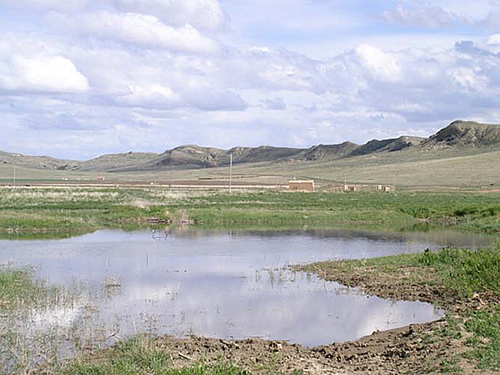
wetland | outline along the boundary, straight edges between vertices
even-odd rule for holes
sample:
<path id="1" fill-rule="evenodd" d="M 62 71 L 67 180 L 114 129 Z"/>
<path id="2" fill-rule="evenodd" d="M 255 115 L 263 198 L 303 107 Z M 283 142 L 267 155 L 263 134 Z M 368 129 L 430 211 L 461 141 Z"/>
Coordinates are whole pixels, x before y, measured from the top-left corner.
<path id="1" fill-rule="evenodd" d="M 499 226 L 498 194 L 460 193 L 337 194 L 238 193 L 230 196 L 219 192 L 189 193 L 158 189 L 112 189 L 23 188 L 5 190 L 0 199 L 3 240 L 0 240 L 2 369 L 7 373 L 84 374 L 120 374 L 207 373 L 220 374 L 245 373 L 382 374 L 450 372 L 479 373 L 498 370 L 498 294 L 499 267 L 497 237 Z M 157 222 L 173 223 L 166 229 Z"/>

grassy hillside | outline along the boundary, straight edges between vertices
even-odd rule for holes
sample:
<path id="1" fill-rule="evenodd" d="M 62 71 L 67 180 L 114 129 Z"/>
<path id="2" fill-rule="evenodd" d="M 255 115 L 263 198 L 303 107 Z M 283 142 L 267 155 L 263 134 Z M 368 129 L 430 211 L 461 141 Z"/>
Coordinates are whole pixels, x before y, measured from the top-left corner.
<path id="1" fill-rule="evenodd" d="M 336 145 L 320 145 L 305 149 L 283 148 L 264 146 L 255 148 L 237 147 L 227 150 L 194 146 L 181 146 L 161 154 L 147 153 L 131 153 L 105 155 L 83 162 L 53 159 L 49 157 L 33 157 L 0 152 L 0 181 L 6 183 L 13 180 L 15 165 L 17 181 L 49 180 L 95 181 L 104 179 L 108 182 L 119 181 L 170 182 L 176 180 L 227 179 L 229 172 L 229 156 L 233 155 L 233 173 L 238 183 L 271 184 L 286 184 L 290 179 L 297 178 L 315 179 L 321 185 L 347 183 L 356 184 L 393 184 L 403 187 L 455 187 L 489 189 L 500 188 L 500 125 L 487 125 L 470 122 L 456 121 L 427 139 L 411 137 L 383 140 L 373 140 L 361 146 L 348 142 Z"/>
<path id="2" fill-rule="evenodd" d="M 495 125 L 481 124 L 475 122 L 458 120 L 453 122 L 447 127 L 441 130 L 427 140 L 423 142 L 422 147 L 440 147 L 463 146 L 472 145 L 478 147 L 483 147 L 493 145 L 500 143 L 500 125 Z"/>
<path id="3" fill-rule="evenodd" d="M 479 154 L 474 154 L 468 150 L 462 150 L 462 152 L 448 152 L 444 149 L 423 154 L 416 152 L 404 152 L 388 153 L 375 156 L 371 155 L 328 162 L 294 164 L 268 165 L 255 166 L 251 169 L 243 167 L 237 171 L 256 174 L 277 173 L 292 176 L 337 182 L 343 182 L 345 178 L 350 183 L 368 183 L 395 184 L 399 186 L 434 186 L 483 187 L 492 186 L 500 189 L 500 151 L 495 151 Z"/>
<path id="4" fill-rule="evenodd" d="M 439 149 L 424 152 L 409 150 L 325 161 L 264 163 L 235 165 L 232 172 L 238 175 L 256 175 L 267 176 L 267 180 L 271 182 L 285 183 L 291 178 L 304 179 L 313 179 L 321 182 L 325 185 L 332 184 L 343 184 L 345 178 L 348 183 L 373 184 L 394 184 L 400 187 L 439 187 L 437 186 L 489 189 L 500 189 L 500 151 L 496 150 L 477 154 L 475 149 L 466 148 L 459 150 Z M 228 174 L 228 168 L 218 168 L 214 169 L 186 171 L 177 171 L 170 174 L 171 178 L 187 179 Z"/>

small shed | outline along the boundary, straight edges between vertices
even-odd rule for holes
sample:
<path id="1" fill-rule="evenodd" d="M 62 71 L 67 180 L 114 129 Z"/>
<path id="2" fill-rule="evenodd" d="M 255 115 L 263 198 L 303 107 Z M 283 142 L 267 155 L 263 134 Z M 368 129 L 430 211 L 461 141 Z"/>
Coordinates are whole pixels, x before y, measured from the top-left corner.
<path id="1" fill-rule="evenodd" d="M 294 181 L 289 181 L 289 190 L 292 191 L 310 192 L 314 192 L 315 190 L 315 184 L 313 180 L 292 180 Z"/>
<path id="2" fill-rule="evenodd" d="M 355 185 L 346 185 L 348 184 L 344 185 L 344 191 L 351 192 L 358 192 L 360 190 L 359 186 Z"/>
<path id="3" fill-rule="evenodd" d="M 396 190 L 395 187 L 396 186 L 384 185 L 377 185 L 377 191 L 386 192 L 394 192 Z"/>

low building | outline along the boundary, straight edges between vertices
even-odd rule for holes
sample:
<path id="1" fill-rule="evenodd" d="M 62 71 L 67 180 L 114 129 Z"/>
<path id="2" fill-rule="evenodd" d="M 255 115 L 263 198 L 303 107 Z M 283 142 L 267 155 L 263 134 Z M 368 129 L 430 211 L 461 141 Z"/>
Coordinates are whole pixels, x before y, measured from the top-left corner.
<path id="1" fill-rule="evenodd" d="M 376 191 L 387 192 L 394 192 L 396 190 L 395 186 L 383 185 L 377 185 L 376 189 L 378 190 Z"/>
<path id="2" fill-rule="evenodd" d="M 360 191 L 360 187 L 357 185 L 346 185 L 348 184 L 344 185 L 344 191 L 349 192 L 356 192 Z"/>
<path id="3" fill-rule="evenodd" d="M 294 181 L 289 181 L 289 190 L 292 191 L 310 192 L 314 192 L 315 190 L 315 184 L 313 180 L 292 180 Z"/>

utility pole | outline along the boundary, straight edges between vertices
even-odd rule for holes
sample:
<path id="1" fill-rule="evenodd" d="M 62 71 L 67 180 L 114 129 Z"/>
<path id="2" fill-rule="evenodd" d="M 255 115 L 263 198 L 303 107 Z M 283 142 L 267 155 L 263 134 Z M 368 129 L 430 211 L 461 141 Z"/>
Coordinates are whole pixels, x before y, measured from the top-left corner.
<path id="1" fill-rule="evenodd" d="M 229 189 L 230 195 L 232 192 L 232 172 L 233 156 L 231 152 L 230 157 L 230 166 L 229 185 Z"/>
<path id="2" fill-rule="evenodd" d="M 16 166 L 12 167 L 14 168 L 13 173 L 13 185 L 15 188 L 16 184 Z"/>

